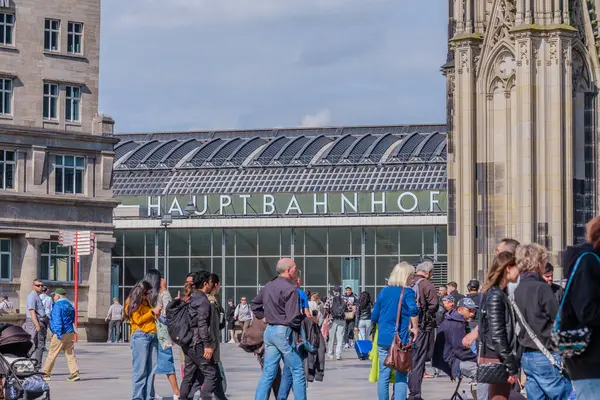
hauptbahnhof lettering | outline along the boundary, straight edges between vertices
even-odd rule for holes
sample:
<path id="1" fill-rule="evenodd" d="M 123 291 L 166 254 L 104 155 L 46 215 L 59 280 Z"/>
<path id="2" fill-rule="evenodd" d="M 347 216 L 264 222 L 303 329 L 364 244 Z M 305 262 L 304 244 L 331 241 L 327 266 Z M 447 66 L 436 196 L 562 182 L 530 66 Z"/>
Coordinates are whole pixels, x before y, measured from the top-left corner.
<path id="1" fill-rule="evenodd" d="M 134 283 L 151 267 L 163 271 L 173 292 L 180 290 L 188 272 L 204 268 L 222 274 L 223 298 L 250 297 L 275 274 L 275 263 L 279 257 L 292 256 L 302 270 L 303 284 L 307 289 L 324 293 L 335 284 L 350 284 L 357 291 L 366 289 L 374 293 L 385 285 L 385 280 L 396 262 L 403 260 L 415 263 L 427 257 L 436 263 L 434 279 L 442 283 L 447 277 L 446 215 L 447 211 L 446 146 L 446 125 L 274 129 L 270 130 L 139 134 L 119 135 L 120 143 L 115 147 L 114 192 L 122 204 L 115 212 L 116 244 L 113 253 L 113 292 L 120 297 L 126 296 Z"/>

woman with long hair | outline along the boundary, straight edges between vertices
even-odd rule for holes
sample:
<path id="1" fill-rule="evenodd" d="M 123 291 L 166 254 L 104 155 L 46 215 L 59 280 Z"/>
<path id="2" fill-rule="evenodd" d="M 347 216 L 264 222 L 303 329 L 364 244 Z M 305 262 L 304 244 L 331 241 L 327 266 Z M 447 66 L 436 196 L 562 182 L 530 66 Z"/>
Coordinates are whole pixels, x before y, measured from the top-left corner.
<path id="1" fill-rule="evenodd" d="M 511 385 L 519 381 L 519 360 L 517 354 L 517 339 L 515 331 L 515 323 L 512 310 L 507 293 L 508 282 L 516 282 L 519 276 L 519 272 L 516 263 L 515 254 L 508 252 L 502 252 L 497 255 L 488 271 L 486 281 L 482 289 L 482 298 L 479 315 L 480 357 L 479 364 L 503 364 L 509 376 L 506 383 L 494 384 L 489 384 L 489 400 L 506 400 L 510 397 Z"/>
<path id="2" fill-rule="evenodd" d="M 372 302 L 370 293 L 366 291 L 360 292 L 356 315 L 355 328 L 354 327 L 355 332 L 358 336 L 359 340 L 367 340 L 371 334 L 371 330 L 372 324 L 371 320 L 372 308 Z"/>
<path id="3" fill-rule="evenodd" d="M 152 287 L 152 294 L 148 298 L 151 305 L 156 306 L 161 289 L 162 275 L 159 270 L 155 269 L 149 269 L 146 274 L 143 280 L 149 283 Z"/>
<path id="4" fill-rule="evenodd" d="M 157 366 L 154 374 L 162 375 L 166 375 L 173 392 L 173 399 L 177 400 L 180 393 L 176 375 L 172 347 L 163 348 L 163 344 L 159 343 L 158 349 Z M 160 282 L 160 287 L 157 299 L 157 306 L 161 308 L 161 318 L 164 322 L 159 320 L 156 324 L 166 324 L 166 309 L 173 300 L 167 286 L 166 280 L 161 275 Z M 149 273 L 155 274 L 154 271 L 159 272 L 156 270 L 150 270 Z"/>
<path id="5" fill-rule="evenodd" d="M 157 330 L 155 320 L 160 315 L 161 311 L 160 307 L 152 307 L 148 297 L 152 294 L 152 287 L 150 283 L 146 281 L 140 281 L 134 286 L 125 303 L 124 311 L 126 316 L 129 320 L 131 328 L 132 370 L 132 383 L 133 389 L 132 400 L 146 400 L 155 398 L 154 383 L 154 370 L 156 365 L 158 345 L 157 336 Z"/>
<path id="6" fill-rule="evenodd" d="M 418 310 L 415 291 L 405 286 L 408 277 L 415 271 L 410 264 L 404 262 L 395 266 L 388 280 L 388 285 L 379 293 L 371 314 L 371 322 L 378 324 L 378 330 L 377 347 L 379 363 L 378 392 L 378 400 L 389 400 L 389 386 L 392 370 L 383 364 L 396 334 L 398 334 L 403 344 L 407 344 L 418 335 Z M 396 371 L 394 387 L 394 400 L 403 400 L 407 399 L 408 384 L 407 386 L 408 373 Z M 400 298 L 402 291 L 401 317 L 396 332 L 396 322 Z"/>

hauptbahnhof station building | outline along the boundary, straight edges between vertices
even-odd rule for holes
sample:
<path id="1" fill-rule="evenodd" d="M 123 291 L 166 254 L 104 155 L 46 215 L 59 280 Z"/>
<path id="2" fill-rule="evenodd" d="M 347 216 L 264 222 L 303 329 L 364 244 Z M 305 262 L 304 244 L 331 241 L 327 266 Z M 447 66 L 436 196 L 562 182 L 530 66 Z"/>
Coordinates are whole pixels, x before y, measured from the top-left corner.
<path id="1" fill-rule="evenodd" d="M 323 294 L 335 285 L 351 285 L 356 292 L 366 289 L 374 294 L 385 285 L 392 268 L 400 261 L 415 263 L 427 258 L 435 262 L 434 280 L 439 283 L 447 280 L 447 216 L 446 125 L 304 128 L 240 131 L 134 134 L 121 134 L 115 152 L 113 183 L 114 194 L 121 203 L 115 212 L 115 243 L 112 261 L 113 293 L 123 299 L 149 268 L 157 268 L 164 273 L 174 294 L 182 288 L 187 274 L 200 269 L 208 269 L 221 275 L 223 299 L 255 296 L 259 288 L 274 276 L 276 262 L 281 257 L 292 256 L 302 271 L 302 283 L 305 288 Z"/>

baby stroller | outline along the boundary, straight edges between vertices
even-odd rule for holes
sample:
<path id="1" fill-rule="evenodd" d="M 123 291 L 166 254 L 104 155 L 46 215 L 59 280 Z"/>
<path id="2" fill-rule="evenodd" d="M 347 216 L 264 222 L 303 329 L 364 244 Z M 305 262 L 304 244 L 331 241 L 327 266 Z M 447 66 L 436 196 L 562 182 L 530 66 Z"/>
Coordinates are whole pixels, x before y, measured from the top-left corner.
<path id="1" fill-rule="evenodd" d="M 43 374 L 39 370 L 37 360 L 28 358 L 28 353 L 32 346 L 31 337 L 24 329 L 19 326 L 5 323 L 0 323 L 0 373 L 4 378 L 4 396 L 5 400 L 13 400 L 24 399 L 31 400 L 38 399 L 50 400 L 50 390 L 49 386 L 43 379 Z"/>

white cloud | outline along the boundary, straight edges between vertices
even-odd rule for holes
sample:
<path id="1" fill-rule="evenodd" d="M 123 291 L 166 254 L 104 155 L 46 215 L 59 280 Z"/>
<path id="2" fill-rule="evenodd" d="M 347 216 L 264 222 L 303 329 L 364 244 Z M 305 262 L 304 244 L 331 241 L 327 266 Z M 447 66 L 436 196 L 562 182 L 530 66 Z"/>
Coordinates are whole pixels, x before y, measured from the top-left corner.
<path id="1" fill-rule="evenodd" d="M 314 114 L 309 114 L 304 116 L 302 120 L 301 127 L 316 127 L 329 126 L 331 119 L 331 111 L 327 109 L 323 109 Z"/>

